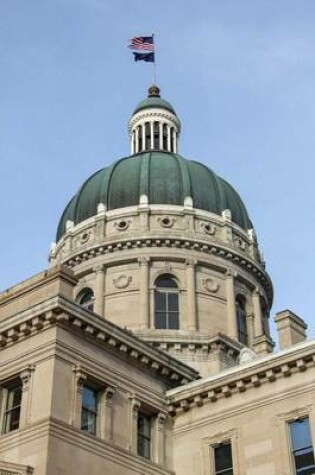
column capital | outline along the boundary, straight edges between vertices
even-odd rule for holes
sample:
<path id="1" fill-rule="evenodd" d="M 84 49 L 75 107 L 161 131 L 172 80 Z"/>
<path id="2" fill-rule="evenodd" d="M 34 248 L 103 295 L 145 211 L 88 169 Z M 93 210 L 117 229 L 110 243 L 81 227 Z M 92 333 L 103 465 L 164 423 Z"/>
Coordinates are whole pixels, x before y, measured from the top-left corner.
<path id="1" fill-rule="evenodd" d="M 232 279 L 237 276 L 236 272 L 231 269 L 227 269 L 225 274 L 226 278 L 232 278 Z"/>
<path id="2" fill-rule="evenodd" d="M 186 266 L 187 267 L 195 267 L 198 263 L 199 262 L 195 259 L 191 258 L 187 258 L 187 260 L 186 258 L 184 262 Z"/>
<path id="3" fill-rule="evenodd" d="M 81 391 L 83 387 L 83 385 L 87 378 L 87 376 L 82 370 L 80 366 L 74 366 L 72 370 L 74 372 L 75 376 L 76 385 L 77 391 Z"/>
<path id="4" fill-rule="evenodd" d="M 158 428 L 160 429 L 164 429 L 164 426 L 167 419 L 167 414 L 163 413 L 164 412 L 160 412 L 157 414 L 157 418 Z"/>
<path id="5" fill-rule="evenodd" d="M 139 266 L 148 266 L 150 263 L 150 258 L 148 257 L 143 256 L 139 258 L 138 257 L 138 262 Z"/>
<path id="6" fill-rule="evenodd" d="M 94 273 L 95 272 L 96 273 L 100 273 L 104 271 L 106 267 L 105 264 L 99 264 L 97 265 L 93 268 Z"/>
<path id="7" fill-rule="evenodd" d="M 22 382 L 22 389 L 23 391 L 27 391 L 29 389 L 29 385 L 32 374 L 33 373 L 35 369 L 35 365 L 29 365 L 27 368 L 20 373 L 20 378 Z"/>

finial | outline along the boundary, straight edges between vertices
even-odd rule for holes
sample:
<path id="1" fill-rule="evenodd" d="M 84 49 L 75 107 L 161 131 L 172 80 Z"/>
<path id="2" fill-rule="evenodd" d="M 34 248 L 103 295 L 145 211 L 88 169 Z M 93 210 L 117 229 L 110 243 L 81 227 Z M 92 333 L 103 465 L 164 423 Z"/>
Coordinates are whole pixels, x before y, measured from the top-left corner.
<path id="1" fill-rule="evenodd" d="M 154 84 L 153 84 L 149 87 L 148 92 L 148 97 L 160 97 L 160 90 L 158 86 Z"/>

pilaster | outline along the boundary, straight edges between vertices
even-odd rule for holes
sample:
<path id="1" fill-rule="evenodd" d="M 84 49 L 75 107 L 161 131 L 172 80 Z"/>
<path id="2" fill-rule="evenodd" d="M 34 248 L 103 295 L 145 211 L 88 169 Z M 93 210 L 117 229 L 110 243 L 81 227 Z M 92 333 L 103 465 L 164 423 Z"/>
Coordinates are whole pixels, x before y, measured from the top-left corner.
<path id="1" fill-rule="evenodd" d="M 104 304 L 105 276 L 105 272 L 106 270 L 104 265 L 99 265 L 94 268 L 95 276 L 95 293 L 94 308 L 94 312 L 104 316 Z"/>
<path id="2" fill-rule="evenodd" d="M 196 286 L 195 269 L 197 261 L 193 259 L 188 259 L 185 261 L 186 269 L 187 295 L 187 303 L 188 319 L 187 323 L 188 325 L 188 329 L 193 331 L 197 330 L 197 325 L 196 302 Z"/>
<path id="3" fill-rule="evenodd" d="M 140 329 L 145 329 L 149 328 L 150 324 L 150 320 L 149 315 L 150 315 L 149 300 L 149 281 L 150 259 L 146 257 L 140 257 L 138 261 L 140 268 L 140 298 L 139 300 L 140 304 L 139 308 L 140 318 Z"/>
<path id="4" fill-rule="evenodd" d="M 22 390 L 21 407 L 20 420 L 19 427 L 22 429 L 29 425 L 31 414 L 31 410 L 32 388 L 32 376 L 36 366 L 31 365 L 26 369 L 20 373 L 20 377 L 22 384 Z"/>
<path id="5" fill-rule="evenodd" d="M 236 311 L 235 298 L 234 281 L 234 275 L 233 271 L 229 270 L 226 273 L 226 292 L 227 308 L 228 326 L 227 330 L 228 332 L 228 336 L 236 341 L 238 338 L 237 320 Z"/>

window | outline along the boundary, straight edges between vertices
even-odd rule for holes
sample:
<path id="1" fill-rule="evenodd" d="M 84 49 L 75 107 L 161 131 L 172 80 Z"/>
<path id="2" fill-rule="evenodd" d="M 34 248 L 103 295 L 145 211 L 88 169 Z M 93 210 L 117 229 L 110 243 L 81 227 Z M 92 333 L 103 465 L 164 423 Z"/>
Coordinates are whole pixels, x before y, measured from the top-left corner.
<path id="1" fill-rule="evenodd" d="M 295 470 L 295 475 L 313 475 L 315 472 L 315 465 L 314 454 L 310 432 L 309 422 L 309 418 L 302 418 L 289 423 L 290 436 L 291 440 L 291 449 Z"/>
<path id="2" fill-rule="evenodd" d="M 1 415 L 1 433 L 5 434 L 19 428 L 20 415 L 21 407 L 22 389 L 22 385 L 20 379 L 16 379 L 7 383 L 2 387 L 0 389 Z"/>
<path id="3" fill-rule="evenodd" d="M 155 301 L 155 329 L 179 329 L 179 293 L 177 284 L 175 280 L 172 276 L 166 274 L 161 276 L 156 280 Z"/>
<path id="4" fill-rule="evenodd" d="M 98 406 L 98 391 L 95 389 L 87 385 L 83 385 L 82 398 L 81 423 L 81 430 L 86 431 L 91 434 L 96 435 L 97 426 Z"/>
<path id="5" fill-rule="evenodd" d="M 215 475 L 233 475 L 233 469 L 232 452 L 231 443 L 227 442 L 213 447 L 214 457 L 214 461 Z"/>
<path id="6" fill-rule="evenodd" d="M 137 425 L 137 454 L 145 458 L 149 459 L 151 455 L 151 417 L 141 412 L 138 412 Z"/>
<path id="7" fill-rule="evenodd" d="M 85 289 L 83 289 L 79 294 L 76 299 L 77 303 L 88 310 L 93 311 L 94 305 L 94 294 L 92 290 L 93 289 L 87 288 Z"/>
<path id="8" fill-rule="evenodd" d="M 242 344 L 246 345 L 248 344 L 248 340 L 246 316 L 246 308 L 245 310 L 246 305 L 245 301 L 246 300 L 239 296 L 236 299 L 236 305 L 237 323 L 238 335 L 238 339 Z"/>

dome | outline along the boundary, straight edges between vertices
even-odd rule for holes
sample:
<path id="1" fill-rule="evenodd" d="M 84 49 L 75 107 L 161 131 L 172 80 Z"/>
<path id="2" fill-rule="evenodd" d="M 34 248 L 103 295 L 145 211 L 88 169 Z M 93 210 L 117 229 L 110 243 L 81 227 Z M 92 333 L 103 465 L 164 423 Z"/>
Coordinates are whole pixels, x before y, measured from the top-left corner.
<path id="1" fill-rule="evenodd" d="M 175 115 L 176 115 L 176 113 L 172 105 L 167 101 L 160 97 L 147 97 L 139 103 L 135 109 L 134 108 L 133 114 L 135 114 L 144 109 L 153 108 L 158 108 L 165 109 L 171 112 Z"/>
<path id="2" fill-rule="evenodd" d="M 108 211 L 126 207 L 139 205 L 141 195 L 147 195 L 148 204 L 163 204 L 184 206 L 185 198 L 191 197 L 193 201 L 193 207 L 219 215 L 226 209 L 231 210 L 231 220 L 246 231 L 253 227 L 243 202 L 232 186 L 206 166 L 198 162 L 185 159 L 180 154 L 160 151 L 145 152 L 120 159 L 108 167 L 101 169 L 86 180 L 67 206 L 60 220 L 57 232 L 57 241 L 65 234 L 67 220 L 72 221 L 75 225 L 97 214 L 98 203 L 103 203 Z"/>
<path id="3" fill-rule="evenodd" d="M 133 115 L 139 112 L 144 109 L 152 108 L 156 108 L 165 109 L 172 113 L 176 116 L 176 113 L 172 105 L 167 101 L 160 97 L 160 90 L 157 85 L 153 85 L 149 88 L 148 93 L 148 97 L 141 101 L 133 111 Z"/>

